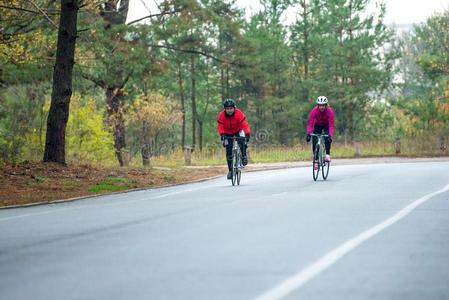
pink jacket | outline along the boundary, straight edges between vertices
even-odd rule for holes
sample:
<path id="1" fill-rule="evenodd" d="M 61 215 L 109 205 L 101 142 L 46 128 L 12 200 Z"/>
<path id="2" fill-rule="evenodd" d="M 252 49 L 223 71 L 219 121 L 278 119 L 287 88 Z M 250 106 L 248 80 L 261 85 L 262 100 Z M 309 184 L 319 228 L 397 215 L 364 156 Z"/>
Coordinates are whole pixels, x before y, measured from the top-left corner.
<path id="1" fill-rule="evenodd" d="M 307 133 L 312 133 L 314 125 L 324 126 L 328 125 L 329 127 L 329 134 L 332 138 L 333 134 L 334 128 L 334 113 L 331 107 L 328 105 L 323 113 L 320 112 L 318 106 L 314 107 L 309 114 L 308 118 Z"/>

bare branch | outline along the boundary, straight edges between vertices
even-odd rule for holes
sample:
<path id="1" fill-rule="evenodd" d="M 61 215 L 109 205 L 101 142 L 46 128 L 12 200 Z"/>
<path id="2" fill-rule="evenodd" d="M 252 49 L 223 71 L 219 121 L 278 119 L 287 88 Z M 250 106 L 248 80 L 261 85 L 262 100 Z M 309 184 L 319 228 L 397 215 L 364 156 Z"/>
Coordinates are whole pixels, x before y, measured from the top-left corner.
<path id="1" fill-rule="evenodd" d="M 140 1 L 144 6 L 148 13 L 151 14 L 151 11 L 144 0 L 140 0 Z"/>
<path id="2" fill-rule="evenodd" d="M 49 17 L 47 13 L 40 8 L 33 0 L 29 0 L 45 17 L 55 28 L 58 28 L 58 25 Z"/>
<path id="3" fill-rule="evenodd" d="M 83 28 L 85 29 L 81 29 L 77 31 L 77 33 L 86 32 L 84 31 L 88 31 L 91 29 L 89 28 Z"/>
<path id="4" fill-rule="evenodd" d="M 104 0 L 99 0 L 97 1 L 91 0 L 87 1 L 82 1 L 79 5 L 80 10 L 82 8 L 90 6 L 88 5 L 94 6 L 98 6 L 104 3 Z"/>
<path id="5" fill-rule="evenodd" d="M 0 5 L 0 8 L 5 8 L 5 9 L 21 11 L 27 12 L 35 14 L 40 14 L 40 12 L 35 11 L 19 7 L 9 6 L 4 5 Z"/>
<path id="6" fill-rule="evenodd" d="M 139 19 L 134 20 L 128 23 L 127 24 L 127 25 L 131 25 L 137 23 L 141 21 L 149 18 L 160 17 L 166 15 L 170 15 L 174 14 L 178 12 L 180 12 L 180 10 L 175 10 L 173 11 L 166 11 L 156 14 L 149 15 L 141 18 Z"/>
<path id="7" fill-rule="evenodd" d="M 132 74 L 131 73 L 127 75 L 126 78 L 125 78 L 120 86 L 119 90 L 120 88 L 120 90 L 123 89 L 126 84 L 130 78 Z"/>
<path id="8" fill-rule="evenodd" d="M 155 0 L 153 0 L 154 4 L 156 5 L 159 10 L 161 10 L 161 7 L 159 3 Z"/>
<path id="9" fill-rule="evenodd" d="M 248 65 L 240 63 L 236 63 L 231 61 L 225 60 L 223 60 L 203 51 L 192 49 L 186 49 L 177 47 L 170 45 L 161 45 L 157 44 L 159 45 L 149 45 L 156 48 L 160 48 L 177 51 L 185 53 L 188 53 L 201 55 L 212 59 L 221 63 L 232 65 L 240 67 L 248 66 Z"/>
<path id="10" fill-rule="evenodd" d="M 83 71 L 79 70 L 81 77 L 88 80 L 92 82 L 98 86 L 102 88 L 106 88 L 107 85 L 106 82 L 97 78 L 96 78 L 90 74 L 82 72 Z"/>

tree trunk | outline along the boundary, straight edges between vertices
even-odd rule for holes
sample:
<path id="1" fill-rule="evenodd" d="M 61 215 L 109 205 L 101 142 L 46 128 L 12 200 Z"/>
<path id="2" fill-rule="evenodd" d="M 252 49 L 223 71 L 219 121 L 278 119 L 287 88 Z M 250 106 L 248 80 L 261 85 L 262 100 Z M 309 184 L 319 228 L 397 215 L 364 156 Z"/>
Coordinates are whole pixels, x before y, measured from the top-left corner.
<path id="1" fill-rule="evenodd" d="M 197 120 L 196 101 L 196 85 L 195 62 L 195 58 L 193 54 L 191 57 L 191 85 L 192 89 L 191 94 L 192 114 L 192 151 L 194 151 L 196 142 L 196 124 Z"/>
<path id="2" fill-rule="evenodd" d="M 149 132 L 148 126 L 148 122 L 144 121 L 143 120 L 142 127 L 142 138 L 143 144 L 141 150 L 142 162 L 144 167 L 148 167 L 150 164 L 150 158 L 151 154 L 150 149 L 150 145 L 148 130 Z"/>
<path id="3" fill-rule="evenodd" d="M 129 6 L 129 0 L 120 0 L 120 5 L 117 9 L 117 0 L 105 0 L 104 3 L 104 9 L 100 13 L 100 14 L 105 22 L 105 28 L 110 28 L 111 25 L 125 24 L 128 12 Z"/>
<path id="4" fill-rule="evenodd" d="M 223 102 L 226 98 L 225 92 L 224 75 L 224 65 L 222 62 L 220 65 L 220 79 L 221 95 L 221 99 Z M 220 55 L 220 57 L 221 59 L 223 55 L 222 42 L 222 33 L 220 30 L 219 39 L 219 43 L 218 47 Z"/>
<path id="5" fill-rule="evenodd" d="M 229 66 L 227 66 L 226 69 L 226 99 L 230 98 L 230 91 L 229 76 L 230 78 L 229 73 Z"/>
<path id="6" fill-rule="evenodd" d="M 198 120 L 198 125 L 199 129 L 198 127 L 199 133 L 199 146 L 201 152 L 203 148 L 203 121 L 199 119 Z"/>
<path id="7" fill-rule="evenodd" d="M 209 70 L 206 75 L 206 103 L 204 109 L 204 110 L 200 115 L 202 116 L 197 116 L 197 118 L 199 129 L 199 136 L 200 150 L 201 152 L 203 148 L 204 138 L 203 131 L 204 125 L 204 121 L 206 117 L 207 111 L 208 113 L 208 108 L 210 101 L 210 91 L 209 74 Z M 208 66 L 208 64 L 206 61 L 206 65 Z"/>
<path id="8" fill-rule="evenodd" d="M 121 167 L 129 164 L 129 158 L 124 155 L 126 146 L 125 137 L 125 127 L 123 115 L 123 89 L 127 79 L 123 80 L 123 76 L 119 74 L 114 76 L 115 79 L 107 83 L 106 90 L 107 112 L 107 122 L 113 126 L 114 145 L 117 159 Z M 129 7 L 129 0 L 121 0 L 118 9 L 117 6 L 117 0 L 105 0 L 103 8 L 100 13 L 104 21 L 104 27 L 107 29 L 114 25 L 125 25 Z M 121 84 L 117 84 L 120 82 L 124 82 Z M 107 65 L 107 69 L 110 69 Z"/>
<path id="9" fill-rule="evenodd" d="M 183 82 L 181 64 L 182 63 L 178 62 L 178 81 L 180 93 L 181 102 L 182 120 L 182 142 L 181 140 L 182 149 L 186 148 L 185 147 L 186 127 L 186 117 L 185 102 L 184 93 Z"/>
<path id="10" fill-rule="evenodd" d="M 309 26 L 308 19 L 307 4 L 305 0 L 303 0 L 302 7 L 303 5 L 303 16 L 304 28 L 303 32 L 304 38 L 303 58 L 304 68 L 304 81 L 308 84 L 309 68 L 309 41 L 308 36 L 309 38 L 308 24 Z M 304 93 L 304 98 L 309 101 L 309 92 L 308 85 L 307 85 L 306 85 Z"/>
<path id="11" fill-rule="evenodd" d="M 79 6 L 77 0 L 61 0 L 61 12 L 59 24 L 57 48 L 56 59 L 53 76 L 53 86 L 51 103 L 47 123 L 46 141 L 43 162 L 55 162 L 65 164 L 65 135 L 66 127 L 69 115 L 69 109 L 72 92 L 72 73 L 74 62 L 74 56 L 77 33 L 77 17 Z"/>
<path id="12" fill-rule="evenodd" d="M 108 87 L 106 91 L 107 101 L 107 113 L 109 125 L 113 128 L 114 143 L 115 153 L 121 167 L 128 164 L 128 160 L 124 158 L 124 151 L 126 147 L 125 134 L 125 127 L 123 113 L 123 91 L 121 90 L 116 91 L 117 88 L 113 85 Z"/>
<path id="13" fill-rule="evenodd" d="M 220 84 L 221 82 L 221 92 L 222 100 L 224 101 L 227 97 L 225 91 L 225 82 L 224 69 L 222 65 L 220 72 L 221 70 Z"/>

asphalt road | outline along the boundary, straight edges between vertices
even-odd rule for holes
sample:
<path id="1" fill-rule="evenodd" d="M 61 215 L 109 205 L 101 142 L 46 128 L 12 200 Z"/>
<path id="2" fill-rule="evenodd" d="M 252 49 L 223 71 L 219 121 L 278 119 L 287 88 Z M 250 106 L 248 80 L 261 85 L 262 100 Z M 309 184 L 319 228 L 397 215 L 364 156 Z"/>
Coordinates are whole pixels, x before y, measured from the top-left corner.
<path id="1" fill-rule="evenodd" d="M 339 165 L 331 168 L 328 180 L 313 182 L 311 168 L 303 168 L 243 173 L 241 186 L 233 187 L 224 177 L 204 182 L 174 187 L 125 193 L 59 204 L 0 210 L 0 299 L 109 299 L 259 299 L 449 299 L 449 161 L 360 165 Z"/>

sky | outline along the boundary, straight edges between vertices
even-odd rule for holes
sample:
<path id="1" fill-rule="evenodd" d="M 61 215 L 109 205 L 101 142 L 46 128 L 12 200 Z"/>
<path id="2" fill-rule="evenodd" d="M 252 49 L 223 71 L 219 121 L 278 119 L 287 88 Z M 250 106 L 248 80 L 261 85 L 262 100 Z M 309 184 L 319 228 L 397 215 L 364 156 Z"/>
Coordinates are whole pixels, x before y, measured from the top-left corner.
<path id="1" fill-rule="evenodd" d="M 425 22 L 426 19 L 437 12 L 441 12 L 449 8 L 449 0 L 383 0 L 386 4 L 386 10 L 385 23 L 399 25 Z M 157 0 L 130 0 L 130 5 L 128 17 L 128 22 L 145 16 L 150 14 L 149 12 L 153 13 L 157 12 L 155 2 L 161 2 Z M 245 8 L 247 17 L 249 17 L 259 11 L 261 7 L 258 0 L 237 0 L 237 5 L 243 8 Z M 292 23 L 295 19 L 295 11 L 290 11 L 285 18 L 285 23 Z M 372 0 L 370 5 L 367 11 L 375 11 L 375 4 L 376 0 Z"/>
<path id="2" fill-rule="evenodd" d="M 427 18 L 436 13 L 449 9 L 449 0 L 386 0 L 386 15 L 385 20 L 387 24 L 395 23 L 396 24 L 405 24 L 418 23 L 425 22 Z"/>

